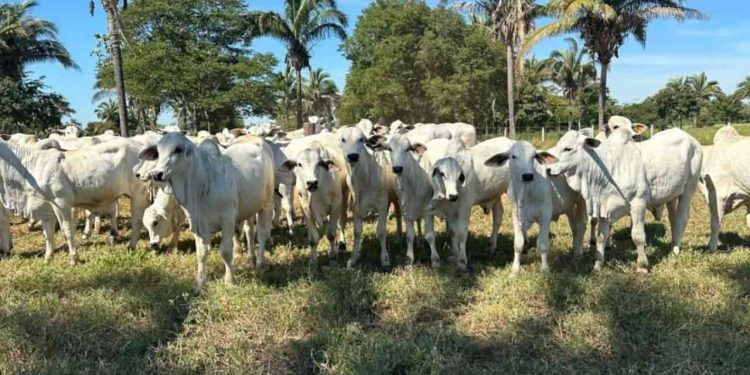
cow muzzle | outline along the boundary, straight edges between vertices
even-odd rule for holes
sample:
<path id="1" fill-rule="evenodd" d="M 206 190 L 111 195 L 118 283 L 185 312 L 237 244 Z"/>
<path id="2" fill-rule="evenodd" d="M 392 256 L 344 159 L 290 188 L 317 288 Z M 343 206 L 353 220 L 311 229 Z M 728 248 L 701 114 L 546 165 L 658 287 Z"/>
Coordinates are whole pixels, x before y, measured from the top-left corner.
<path id="1" fill-rule="evenodd" d="M 347 155 L 347 161 L 350 163 L 357 163 L 359 160 L 359 154 L 355 153 L 352 153 Z"/>
<path id="2" fill-rule="evenodd" d="M 456 194 L 449 194 L 448 197 L 449 201 L 454 202 L 458 200 L 458 195 Z"/>
<path id="3" fill-rule="evenodd" d="M 393 166 L 392 169 L 394 174 L 400 175 L 403 171 L 403 166 Z"/>
<path id="4" fill-rule="evenodd" d="M 532 182 L 534 179 L 534 175 L 530 173 L 525 173 L 521 175 L 523 183 L 524 182 Z"/>
<path id="5" fill-rule="evenodd" d="M 165 173 L 162 171 L 155 171 L 151 173 L 152 177 L 155 181 L 164 182 L 165 178 Z"/>
<path id="6" fill-rule="evenodd" d="M 311 192 L 315 192 L 318 188 L 318 181 L 308 181 L 306 182 L 307 188 L 307 190 Z"/>

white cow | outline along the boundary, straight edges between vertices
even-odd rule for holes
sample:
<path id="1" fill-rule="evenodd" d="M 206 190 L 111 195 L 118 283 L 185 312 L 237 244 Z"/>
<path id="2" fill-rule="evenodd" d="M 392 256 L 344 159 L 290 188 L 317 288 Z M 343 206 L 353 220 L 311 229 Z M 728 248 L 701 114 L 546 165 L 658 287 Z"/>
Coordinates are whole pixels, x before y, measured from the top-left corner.
<path id="1" fill-rule="evenodd" d="M 446 128 L 450 133 L 452 138 L 459 138 L 464 143 L 465 147 L 473 147 L 477 142 L 476 134 L 476 130 L 474 126 L 469 124 L 463 123 L 446 123 L 439 126 Z"/>
<path id="2" fill-rule="evenodd" d="M 521 265 L 521 256 L 527 236 L 528 229 L 536 222 L 539 226 L 539 233 L 537 239 L 537 248 L 541 256 L 541 268 L 544 272 L 549 269 L 547 256 L 549 248 L 549 234 L 551 222 L 563 214 L 567 216 L 572 230 L 574 254 L 581 256 L 583 249 L 582 245 L 586 227 L 586 216 L 585 205 L 580 195 L 571 189 L 562 176 L 547 176 L 546 166 L 555 159 L 545 151 L 537 152 L 529 142 L 518 141 L 507 151 L 496 155 L 486 161 L 485 165 L 498 166 L 508 165 L 510 177 L 508 194 L 513 210 L 514 246 L 514 259 L 512 267 L 513 274 L 519 273 Z"/>
<path id="3" fill-rule="evenodd" d="M 262 269 L 265 261 L 264 256 L 266 242 L 269 237 L 273 210 L 273 191 L 274 179 L 272 150 L 265 142 L 237 142 L 222 153 L 218 151 L 218 147 L 205 142 L 197 146 L 181 133 L 168 133 L 156 145 L 146 148 L 140 154 L 140 159 L 158 161 L 149 174 L 155 181 L 168 183 L 168 189 L 188 212 L 191 230 L 195 236 L 198 261 L 197 280 L 198 288 L 202 288 L 206 278 L 205 266 L 213 235 L 220 231 L 222 235 L 220 252 L 225 265 L 224 282 L 233 283 L 233 241 L 235 230 L 240 228 L 244 221 L 257 218 L 258 254 L 256 269 Z M 249 245 L 251 259 L 255 250 Z"/>
<path id="4" fill-rule="evenodd" d="M 418 144 L 413 144 L 403 135 L 395 133 L 387 139 L 380 135 L 372 136 L 369 142 L 377 150 L 389 150 L 392 170 L 396 177 L 396 192 L 398 196 L 400 208 L 406 223 L 407 252 L 408 264 L 412 265 L 414 261 L 414 240 L 415 236 L 414 223 L 418 226 L 421 220 L 425 219 L 425 239 L 430 247 L 432 268 L 440 268 L 440 259 L 435 245 L 434 216 L 430 202 L 433 196 L 433 192 L 430 180 L 431 163 L 428 157 L 422 157 L 429 146 Z"/>
<path id="5" fill-rule="evenodd" d="M 368 119 L 362 119 L 354 126 L 357 127 L 367 136 L 374 134 L 374 129 L 375 127 L 372 122 Z"/>
<path id="6" fill-rule="evenodd" d="M 645 252 L 645 213 L 650 197 L 650 191 L 645 165 L 640 152 L 627 129 L 614 129 L 604 143 L 592 138 L 592 130 L 569 131 L 558 142 L 556 148 L 561 151 L 551 153 L 557 156 L 557 161 L 547 167 L 551 175 L 563 175 L 571 188 L 581 194 L 585 202 L 589 218 L 598 223 L 594 269 L 600 269 L 604 261 L 604 250 L 609 238 L 611 225 L 624 216 L 630 216 L 632 223 L 631 236 L 638 250 L 637 268 L 638 272 L 648 272 L 648 262 Z"/>
<path id="7" fill-rule="evenodd" d="M 750 137 L 741 136 L 733 126 L 725 126 L 718 130 L 713 139 L 713 146 L 703 148 L 705 152 L 703 163 L 701 183 L 701 190 L 709 205 L 711 228 L 709 244 L 709 250 L 715 251 L 719 243 L 719 234 L 721 230 L 721 224 L 723 217 L 739 207 L 750 205 L 750 158 L 748 152 L 750 148 Z M 745 218 L 750 226 L 750 214 Z"/>
<path id="8" fill-rule="evenodd" d="M 437 139 L 451 139 L 452 137 L 450 130 L 446 127 L 435 124 L 423 124 L 406 133 L 406 135 L 410 142 L 415 143 L 426 144 L 432 140 Z"/>
<path id="9" fill-rule="evenodd" d="M 490 235 L 490 251 L 496 250 L 498 230 L 501 224 L 503 208 L 500 196 L 507 190 L 509 181 L 508 167 L 487 167 L 484 162 L 497 153 L 508 150 L 514 142 L 506 137 L 498 137 L 480 143 L 469 149 L 465 149 L 461 140 L 457 138 L 449 141 L 444 157 L 435 161 L 431 174 L 431 181 L 434 193 L 432 204 L 437 215 L 445 219 L 451 234 L 451 246 L 458 271 L 465 271 L 467 266 L 466 245 L 471 208 L 477 205 L 481 206 L 486 213 L 492 212 L 492 231 Z"/>
<path id="10" fill-rule="evenodd" d="M 121 139 L 114 140 L 78 150 L 63 153 L 55 149 L 39 150 L 18 145 L 11 146 L 18 155 L 22 163 L 36 178 L 43 191 L 53 198 L 51 203 L 19 194 L 14 201 L 15 208 L 30 214 L 31 218 L 42 222 L 46 243 L 45 260 L 50 261 L 54 246 L 54 219 L 58 220 L 67 240 L 71 262 L 75 264 L 77 256 L 74 244 L 75 224 L 73 220 L 72 208 L 81 208 L 97 213 L 109 212 L 119 196 L 128 195 L 131 200 L 132 229 L 129 248 L 134 250 L 140 233 L 142 213 L 147 203 L 148 196 L 147 185 L 135 178 L 132 173 L 133 166 L 137 163 L 138 145 L 130 141 Z"/>
<path id="11" fill-rule="evenodd" d="M 284 161 L 289 159 L 293 160 L 297 160 L 300 153 L 307 149 L 316 148 L 323 149 L 335 166 L 339 169 L 338 174 L 343 174 L 344 178 L 339 180 L 340 188 L 342 196 L 341 211 L 338 217 L 339 241 L 338 240 L 339 251 L 345 251 L 345 231 L 347 219 L 350 193 L 346 180 L 347 169 L 342 166 L 346 164 L 346 159 L 339 135 L 331 133 L 323 133 L 292 140 L 284 149 Z M 294 188 L 297 183 L 297 173 L 290 172 L 290 168 L 282 168 L 278 167 L 277 170 L 282 177 L 282 183 L 288 191 L 289 195 L 289 204 L 291 204 Z"/>
<path id="12" fill-rule="evenodd" d="M 386 238 L 386 227 L 388 216 L 389 200 L 385 168 L 368 149 L 367 136 L 360 128 L 356 127 L 346 127 L 339 129 L 343 151 L 346 158 L 347 174 L 347 183 L 352 195 L 352 209 L 354 225 L 354 243 L 352 253 L 347 265 L 352 268 L 358 261 L 360 257 L 362 230 L 363 221 L 370 211 L 377 212 L 378 220 L 376 233 L 381 246 L 381 266 L 386 270 L 390 269 L 390 259 L 387 251 Z"/>
<path id="13" fill-rule="evenodd" d="M 346 210 L 342 210 L 344 198 L 342 187 L 346 180 L 346 174 L 342 169 L 341 160 L 340 149 L 329 150 L 319 142 L 311 142 L 310 147 L 298 152 L 294 158 L 286 160 L 280 168 L 284 171 L 292 171 L 296 177 L 295 192 L 299 197 L 304 219 L 308 232 L 311 250 L 311 265 L 317 265 L 317 247 L 320 240 L 320 232 L 325 233 L 330 245 L 329 256 L 335 259 L 338 255 L 338 249 L 335 238 L 337 226 L 340 222 L 340 215 L 347 215 Z"/>
<path id="14" fill-rule="evenodd" d="M 282 215 L 287 219 L 287 229 L 290 236 L 293 235 L 294 213 L 293 198 L 294 176 L 293 172 L 281 170 L 281 167 L 288 158 L 284 152 L 290 141 L 278 141 L 269 142 L 273 153 L 274 160 L 275 182 L 274 207 L 274 213 L 273 222 L 275 227 L 280 227 L 280 223 Z"/>
<path id="15" fill-rule="evenodd" d="M 143 223 L 149 235 L 149 242 L 152 250 L 159 250 L 162 240 L 171 237 L 166 250 L 171 251 L 177 246 L 181 229 L 186 220 L 186 215 L 174 196 L 165 192 L 163 188 L 158 189 L 153 203 L 144 211 L 143 218 Z"/>

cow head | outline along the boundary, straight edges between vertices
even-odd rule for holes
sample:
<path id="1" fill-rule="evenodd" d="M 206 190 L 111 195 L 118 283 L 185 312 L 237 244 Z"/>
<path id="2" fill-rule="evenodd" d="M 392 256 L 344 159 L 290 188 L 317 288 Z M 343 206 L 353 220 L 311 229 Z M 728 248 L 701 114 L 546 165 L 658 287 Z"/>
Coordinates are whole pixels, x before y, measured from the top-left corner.
<path id="1" fill-rule="evenodd" d="M 461 192 L 466 186 L 467 174 L 462 168 L 460 163 L 453 157 L 445 157 L 437 161 L 434 165 L 432 171 L 432 182 L 434 193 L 433 199 L 438 200 L 444 200 L 457 201 Z"/>
<path id="2" fill-rule="evenodd" d="M 621 116 L 611 116 L 606 124 L 601 124 L 601 130 L 605 132 L 608 137 L 614 130 L 623 129 L 627 130 L 630 134 L 633 139 L 637 139 L 649 129 L 649 126 L 639 123 L 633 124 L 628 118 Z"/>
<path id="3" fill-rule="evenodd" d="M 164 210 L 151 204 L 144 212 L 143 217 L 143 223 L 149 235 L 149 242 L 152 249 L 156 250 L 160 247 L 160 243 L 162 239 L 170 235 L 170 229 L 166 213 Z"/>
<path id="4" fill-rule="evenodd" d="M 548 151 L 549 158 L 552 163 L 547 166 L 547 173 L 550 175 L 561 175 L 565 176 L 568 183 L 571 188 L 576 191 L 580 191 L 581 187 L 581 180 L 579 170 L 579 166 L 584 164 L 584 158 L 590 157 L 588 154 L 598 147 L 602 143 L 595 138 L 591 138 L 591 131 L 587 129 L 578 132 L 574 131 L 567 132 L 558 142 L 555 146 Z M 618 130 L 614 133 L 621 133 L 625 134 L 625 130 Z"/>
<path id="5" fill-rule="evenodd" d="M 139 159 L 143 161 L 155 161 L 156 163 L 150 171 L 148 175 L 156 181 L 163 182 L 170 182 L 174 175 L 183 175 L 186 168 L 196 148 L 195 144 L 188 139 L 185 135 L 175 132 L 169 132 L 161 138 L 157 145 L 151 146 L 144 149 L 139 153 Z"/>
<path id="6" fill-rule="evenodd" d="M 319 146 L 314 145 L 302 151 L 298 154 L 294 160 L 290 159 L 284 162 L 279 169 L 282 171 L 293 171 L 298 182 L 300 183 L 301 187 L 311 193 L 317 191 L 321 184 L 328 182 L 328 173 L 336 172 L 340 169 L 331 158 L 327 152 Z"/>
<path id="7" fill-rule="evenodd" d="M 409 163 L 409 159 L 414 160 L 418 160 L 427 149 L 422 143 L 411 143 L 408 138 L 400 134 L 396 133 L 387 138 L 380 136 L 372 136 L 368 142 L 376 150 L 388 150 L 390 153 L 393 172 L 398 176 L 402 173 L 406 164 Z"/>
<path id="8" fill-rule="evenodd" d="M 368 153 L 367 147 L 372 147 L 372 144 L 368 144 L 366 136 L 362 129 L 358 127 L 348 127 L 340 129 L 339 133 L 341 140 L 342 148 L 347 161 L 351 165 L 356 165 L 356 163 Z"/>
<path id="9" fill-rule="evenodd" d="M 510 171 L 510 176 L 513 181 L 519 181 L 525 183 L 530 183 L 534 181 L 535 176 L 544 175 L 544 165 L 556 162 L 556 158 L 546 151 L 537 152 L 533 146 L 529 143 L 524 141 L 517 141 L 508 151 L 497 154 L 485 161 L 485 165 L 490 166 L 498 166 L 496 167 L 508 166 Z"/>

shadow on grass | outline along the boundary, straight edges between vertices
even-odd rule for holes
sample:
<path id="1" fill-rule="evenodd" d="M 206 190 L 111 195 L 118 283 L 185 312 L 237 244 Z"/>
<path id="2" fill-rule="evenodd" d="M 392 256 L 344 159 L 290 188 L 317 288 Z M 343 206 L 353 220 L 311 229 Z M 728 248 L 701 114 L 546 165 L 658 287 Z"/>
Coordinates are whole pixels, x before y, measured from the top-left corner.
<path id="1" fill-rule="evenodd" d="M 38 286 L 27 293 L 35 293 L 34 303 L 23 303 L 7 305 L 0 312 L 0 318 L 5 344 L 24 352 L 22 362 L 32 365 L 23 371 L 30 373 L 138 373 L 147 364 L 152 348 L 173 339 L 181 329 L 192 298 L 192 280 L 179 280 L 155 266 L 133 268 L 109 267 L 105 266 L 90 276 L 76 275 L 74 280 L 50 279 L 59 283 Z M 18 280 L 19 288 L 23 289 L 22 280 Z"/>

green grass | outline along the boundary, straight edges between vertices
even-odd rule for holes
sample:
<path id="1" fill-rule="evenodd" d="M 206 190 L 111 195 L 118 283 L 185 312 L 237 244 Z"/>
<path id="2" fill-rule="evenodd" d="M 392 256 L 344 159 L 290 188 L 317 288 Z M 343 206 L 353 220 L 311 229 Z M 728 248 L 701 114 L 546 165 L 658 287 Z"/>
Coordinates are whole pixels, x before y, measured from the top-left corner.
<path id="1" fill-rule="evenodd" d="M 78 240 L 82 264 L 70 268 L 62 248 L 47 266 L 42 259 L 43 240 L 40 231 L 29 232 L 18 220 L 13 227 L 15 245 L 13 257 L 0 261 L 0 374 L 25 373 L 274 373 L 390 374 L 395 373 L 548 373 L 623 374 L 747 373 L 750 364 L 750 231 L 745 224 L 744 212 L 733 213 L 725 221 L 721 251 L 707 254 L 708 212 L 702 197 L 696 195 L 682 255 L 671 255 L 668 230 L 649 217 L 647 228 L 651 274 L 643 276 L 634 271 L 635 254 L 625 219 L 615 227 L 607 268 L 592 273 L 590 256 L 575 260 L 569 250 L 572 241 L 564 218 L 554 225 L 549 274 L 540 273 L 538 254 L 533 250 L 524 257 L 522 274 L 510 279 L 511 237 L 509 214 L 505 213 L 498 253 L 486 253 L 490 221 L 478 209 L 474 213 L 468 247 L 471 273 L 459 276 L 448 263 L 448 251 L 442 223 L 438 242 L 444 265 L 437 273 L 429 267 L 429 251 L 423 246 L 417 250 L 418 267 L 404 269 L 405 246 L 390 222 L 388 242 L 395 270 L 387 275 L 378 271 L 379 260 L 373 222 L 366 224 L 362 264 L 355 270 L 345 269 L 345 256 L 335 263 L 321 255 L 321 270 L 309 270 L 305 230 L 297 226 L 291 245 L 280 231 L 267 259 L 268 269 L 261 276 L 249 266 L 244 255 L 237 255 L 236 285 L 222 284 L 223 267 L 216 250 L 209 256 L 209 281 L 201 294 L 193 291 L 196 262 L 189 235 L 185 234 L 178 253 L 156 255 L 144 249 L 128 253 L 125 243 L 109 247 L 104 233 L 89 241 Z"/>

